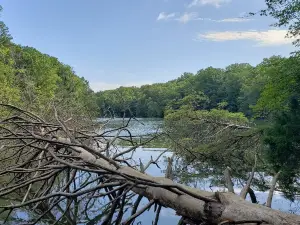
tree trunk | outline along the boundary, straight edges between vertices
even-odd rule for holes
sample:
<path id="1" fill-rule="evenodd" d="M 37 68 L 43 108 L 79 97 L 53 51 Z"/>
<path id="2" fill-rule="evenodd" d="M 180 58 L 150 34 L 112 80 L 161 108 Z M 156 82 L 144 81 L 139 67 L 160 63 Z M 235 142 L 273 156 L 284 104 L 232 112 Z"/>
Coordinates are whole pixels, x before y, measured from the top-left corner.
<path id="1" fill-rule="evenodd" d="M 153 185 L 147 185 L 143 187 L 134 187 L 132 191 L 149 199 L 150 200 L 154 200 L 164 206 L 174 209 L 178 214 L 192 219 L 195 221 L 208 221 L 212 224 L 218 224 L 225 221 L 237 222 L 242 221 L 256 221 L 256 223 L 260 223 L 264 222 L 268 224 L 279 225 L 285 225 L 300 224 L 300 216 L 286 213 L 260 205 L 251 203 L 232 193 L 208 192 L 188 187 L 175 183 L 169 179 L 162 177 L 153 177 L 145 173 L 143 173 L 128 167 L 121 167 L 117 169 L 112 165 L 103 159 L 98 159 L 90 153 L 81 148 L 77 148 L 77 150 L 81 150 L 80 156 L 82 160 L 101 167 L 102 169 L 113 170 L 117 173 L 156 183 Z M 175 193 L 165 186 L 170 186 L 179 189 L 180 193 Z M 118 179 L 117 175 L 114 179 Z"/>
<path id="2" fill-rule="evenodd" d="M 274 193 L 275 188 L 280 174 L 280 171 L 276 173 L 272 180 L 271 185 L 268 196 L 266 204 L 266 206 L 271 208 L 272 201 Z"/>
<path id="3" fill-rule="evenodd" d="M 251 202 L 256 204 L 257 202 L 258 204 L 256 196 L 253 190 L 254 189 L 249 188 L 248 191 L 249 195 L 251 199 Z"/>
<path id="4" fill-rule="evenodd" d="M 234 193 L 233 183 L 231 179 L 231 169 L 228 167 L 227 167 L 224 172 L 225 179 L 226 185 L 228 189 L 229 192 Z"/>
<path id="5" fill-rule="evenodd" d="M 246 184 L 241 191 L 240 196 L 244 199 L 246 198 L 247 194 L 249 191 L 253 178 L 255 173 L 256 163 L 255 163 L 254 167 L 253 167 L 250 175 L 248 179 Z"/>

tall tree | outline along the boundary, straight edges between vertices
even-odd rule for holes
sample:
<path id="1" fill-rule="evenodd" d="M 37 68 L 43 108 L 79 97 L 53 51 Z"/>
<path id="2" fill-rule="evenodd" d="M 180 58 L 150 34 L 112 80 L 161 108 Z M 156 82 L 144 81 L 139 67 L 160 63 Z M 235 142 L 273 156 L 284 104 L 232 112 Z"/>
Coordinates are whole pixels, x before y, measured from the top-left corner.
<path id="1" fill-rule="evenodd" d="M 264 134 L 264 142 L 267 146 L 266 147 L 266 155 L 267 159 L 275 174 L 280 173 L 279 180 L 283 188 L 288 191 L 289 196 L 293 197 L 296 190 L 294 185 L 298 178 L 300 171 L 300 108 L 298 100 L 294 97 L 290 102 L 289 107 L 289 111 L 285 111 L 277 112 L 274 116 L 274 122 L 270 126 L 265 129 Z"/>
<path id="2" fill-rule="evenodd" d="M 266 116 L 271 112 L 278 111 L 284 109 L 288 109 L 288 105 L 292 97 L 300 98 L 300 78 L 299 74 L 300 64 L 300 59 L 297 57 L 283 58 L 278 56 L 267 59 L 264 60 L 257 68 L 260 75 L 261 79 L 264 83 L 257 103 L 254 107 L 255 111 Z"/>

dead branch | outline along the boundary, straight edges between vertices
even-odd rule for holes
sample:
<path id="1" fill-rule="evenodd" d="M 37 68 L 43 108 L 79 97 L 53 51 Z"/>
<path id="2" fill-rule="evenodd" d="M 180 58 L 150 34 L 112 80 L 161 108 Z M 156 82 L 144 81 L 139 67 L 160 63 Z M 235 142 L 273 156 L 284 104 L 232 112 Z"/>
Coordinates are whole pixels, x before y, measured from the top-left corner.
<path id="1" fill-rule="evenodd" d="M 48 123 L 33 114 L 9 105 L 4 105 L 17 113 L 5 118 L 1 118 L 0 131 L 1 153 L 4 159 L 0 168 L 0 175 L 5 181 L 0 187 L 0 195 L 9 199 L 16 195 L 21 197 L 11 202 L 5 201 L 0 204 L 1 213 L 15 211 L 21 209 L 34 209 L 39 216 L 33 221 L 27 221 L 33 224 L 47 217 L 50 224 L 58 223 L 55 216 L 46 216 L 46 214 L 58 213 L 59 220 L 70 224 L 80 222 L 90 224 L 100 221 L 104 224 L 131 224 L 136 217 L 143 213 L 155 203 L 159 206 L 155 220 L 157 224 L 161 207 L 168 207 L 173 209 L 187 221 L 191 221 L 195 224 L 202 222 L 206 222 L 210 224 L 218 224 L 229 219 L 234 224 L 238 224 L 242 221 L 262 221 L 276 225 L 300 224 L 300 217 L 271 209 L 267 207 L 250 203 L 232 193 L 209 192 L 195 189 L 176 183 L 170 179 L 163 177 L 154 177 L 144 172 L 151 164 L 156 163 L 160 156 L 155 160 L 151 160 L 142 171 L 135 170 L 131 159 L 119 158 L 136 150 L 137 146 L 121 151 L 116 149 L 114 154 L 105 154 L 117 139 L 117 135 L 110 138 L 105 136 L 108 132 L 97 135 L 86 132 L 69 129 L 56 113 L 57 124 Z M 90 215 L 85 216 L 87 211 L 93 211 L 93 204 L 97 204 L 97 214 L 92 220 Z M 104 149 L 98 150 L 97 143 L 104 140 L 109 140 L 109 144 Z M 138 209 L 142 198 L 146 198 L 150 201 L 145 207 Z M 133 206 L 130 218 L 124 218 L 130 207 L 130 202 Z M 116 131 L 122 130 L 128 128 L 124 127 Z M 229 190 L 234 190 L 232 186 Z M 83 208 L 85 212 L 79 209 Z"/>
<path id="2" fill-rule="evenodd" d="M 255 154 L 255 162 L 250 175 L 248 179 L 246 184 L 241 191 L 240 196 L 244 199 L 245 199 L 250 187 L 255 173 L 257 161 L 257 157 Z"/>

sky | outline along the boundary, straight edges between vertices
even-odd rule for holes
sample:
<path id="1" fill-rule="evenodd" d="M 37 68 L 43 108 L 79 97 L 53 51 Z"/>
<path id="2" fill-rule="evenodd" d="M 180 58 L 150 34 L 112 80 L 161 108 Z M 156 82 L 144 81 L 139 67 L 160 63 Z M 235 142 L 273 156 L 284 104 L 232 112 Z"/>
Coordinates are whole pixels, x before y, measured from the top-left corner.
<path id="1" fill-rule="evenodd" d="M 244 17 L 249 12 L 255 12 L 266 7 L 263 0 L 126 0 L 28 0 L 0 0 L 3 10 L 1 18 L 9 28 L 15 43 L 33 47 L 44 53 L 57 57 L 60 61 L 73 67 L 77 75 L 83 77 L 89 81 L 91 88 L 95 91 L 111 89 L 121 86 L 137 86 L 171 80 L 176 78 L 185 72 L 195 73 L 199 70 L 210 66 L 224 68 L 233 63 L 249 63 L 253 65 L 260 63 L 262 59 L 274 55 L 288 56 L 295 48 L 291 45 L 292 40 L 285 38 L 286 30 L 282 28 L 278 29 L 269 25 L 275 21 L 271 18 L 265 17 Z"/>

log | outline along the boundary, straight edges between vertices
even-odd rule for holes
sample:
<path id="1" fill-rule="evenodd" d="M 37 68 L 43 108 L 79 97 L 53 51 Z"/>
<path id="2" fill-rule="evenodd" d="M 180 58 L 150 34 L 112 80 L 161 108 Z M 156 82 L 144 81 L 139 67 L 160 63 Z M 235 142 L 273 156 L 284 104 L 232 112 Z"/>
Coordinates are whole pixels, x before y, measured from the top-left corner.
<path id="1" fill-rule="evenodd" d="M 153 182 L 162 186 L 166 185 L 175 186 L 179 186 L 195 196 L 201 196 L 207 201 L 201 200 L 186 193 L 177 194 L 163 187 L 156 187 L 148 185 L 146 188 L 138 188 L 136 187 L 132 189 L 134 192 L 147 198 L 158 202 L 162 205 L 174 209 L 177 213 L 177 214 L 191 218 L 195 221 L 208 221 L 213 224 L 218 224 L 224 221 L 258 221 L 258 222 L 276 225 L 285 225 L 300 224 L 300 216 L 283 212 L 269 208 L 269 207 L 251 203 L 232 193 L 210 192 L 200 190 L 184 186 L 185 185 L 175 184 L 172 180 L 162 177 L 153 177 L 145 173 L 143 173 L 128 167 L 121 167 L 115 170 L 114 166 L 102 159 L 97 159 L 90 153 L 81 148 L 81 154 L 79 154 L 83 161 L 95 164 L 117 172 L 124 175 Z M 210 198 L 213 201 L 209 201 Z"/>

